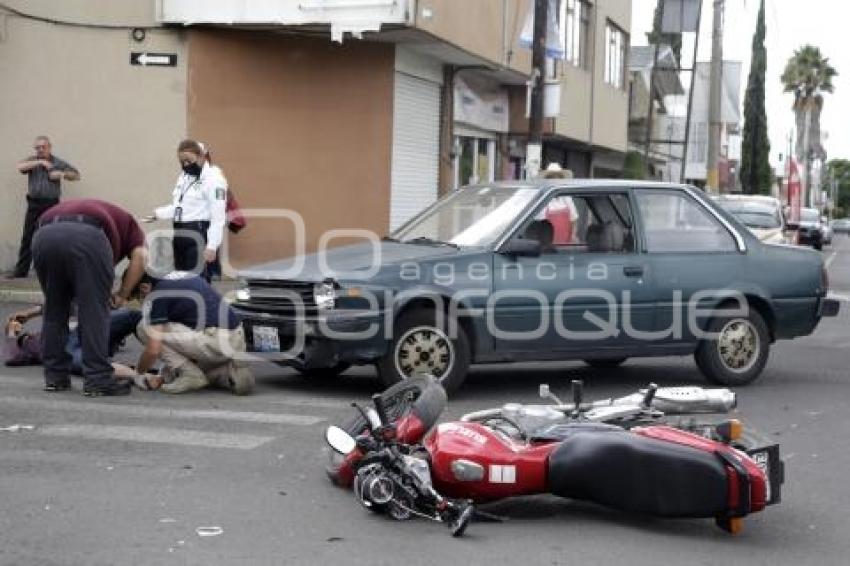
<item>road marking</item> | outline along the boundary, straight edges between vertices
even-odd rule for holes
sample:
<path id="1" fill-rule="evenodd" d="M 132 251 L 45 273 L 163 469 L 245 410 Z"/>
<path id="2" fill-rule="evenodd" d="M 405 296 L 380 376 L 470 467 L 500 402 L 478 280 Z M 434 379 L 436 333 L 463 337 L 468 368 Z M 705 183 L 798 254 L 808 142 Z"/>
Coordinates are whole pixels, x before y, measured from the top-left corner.
<path id="1" fill-rule="evenodd" d="M 829 269 L 832 263 L 836 257 L 837 256 L 837 252 L 832 252 L 832 254 L 826 259 L 825 264 L 826 269 Z"/>
<path id="2" fill-rule="evenodd" d="M 40 409 L 89 411 L 104 414 L 156 419 L 200 419 L 252 423 L 303 426 L 310 426 L 323 422 L 324 418 L 320 416 L 283 413 L 272 413 L 241 411 L 167 408 L 124 404 L 114 404 L 104 400 L 94 401 L 47 400 L 5 396 L 0 398 L 0 403 L 10 404 L 16 407 L 28 407 Z"/>
<path id="3" fill-rule="evenodd" d="M 258 447 L 274 439 L 274 437 L 242 434 L 217 433 L 211 432 L 152 427 L 128 426 L 85 425 L 48 425 L 36 428 L 36 433 L 43 436 L 83 438 L 97 440 L 109 440 L 205 447 L 250 450 Z"/>
<path id="4" fill-rule="evenodd" d="M 269 398 L 263 398 L 263 403 L 269 405 L 274 405 L 303 408 L 328 409 L 338 410 L 348 408 L 352 399 L 338 399 L 311 397 L 292 397 L 281 399 L 276 395 Z M 35 387 L 41 389 L 42 380 L 40 372 L 37 376 L 4 375 L 0 375 L 0 385 L 29 386 L 29 388 Z M 369 402 L 368 396 L 357 395 L 359 401 Z M 281 394 L 286 394 L 286 391 L 280 390 Z M 143 395 L 146 393 L 139 393 Z"/>

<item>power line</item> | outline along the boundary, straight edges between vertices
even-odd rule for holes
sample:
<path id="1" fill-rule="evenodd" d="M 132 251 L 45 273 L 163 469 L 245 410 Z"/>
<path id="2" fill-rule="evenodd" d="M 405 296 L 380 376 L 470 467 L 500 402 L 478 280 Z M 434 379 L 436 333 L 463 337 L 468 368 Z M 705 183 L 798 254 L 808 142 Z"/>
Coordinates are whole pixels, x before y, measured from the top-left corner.
<path id="1" fill-rule="evenodd" d="M 158 29 L 162 26 L 155 25 L 153 26 L 147 25 L 115 24 L 101 24 L 76 22 L 40 16 L 33 14 L 27 13 L 0 2 L 0 9 L 16 16 L 33 21 L 68 27 L 95 29 L 122 30 L 143 29 L 149 30 L 154 29 Z"/>

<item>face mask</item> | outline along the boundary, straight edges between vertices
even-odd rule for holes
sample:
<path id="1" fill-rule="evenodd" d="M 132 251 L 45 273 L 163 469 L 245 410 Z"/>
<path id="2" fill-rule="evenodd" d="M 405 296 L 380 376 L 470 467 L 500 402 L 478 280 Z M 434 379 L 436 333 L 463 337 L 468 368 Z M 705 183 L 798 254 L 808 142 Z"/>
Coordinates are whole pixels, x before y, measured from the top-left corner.
<path id="1" fill-rule="evenodd" d="M 196 163 L 190 163 L 182 166 L 182 170 L 187 174 L 193 176 L 198 177 L 201 173 L 202 168 L 200 164 Z"/>

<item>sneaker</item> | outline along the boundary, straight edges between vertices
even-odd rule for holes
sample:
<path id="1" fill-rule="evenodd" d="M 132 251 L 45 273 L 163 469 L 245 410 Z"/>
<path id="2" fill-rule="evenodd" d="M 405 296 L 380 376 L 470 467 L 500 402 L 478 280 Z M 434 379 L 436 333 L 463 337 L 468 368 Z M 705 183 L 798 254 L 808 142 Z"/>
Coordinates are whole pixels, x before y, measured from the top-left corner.
<path id="1" fill-rule="evenodd" d="M 238 395 L 246 395 L 252 393 L 255 383 L 255 379 L 253 374 L 247 365 L 237 362 L 232 362 L 229 364 L 230 374 L 228 378 L 228 387 L 233 394 Z"/>
<path id="2" fill-rule="evenodd" d="M 129 395 L 131 391 L 131 383 L 127 381 L 114 381 L 103 384 L 89 386 L 85 386 L 82 393 L 87 397 L 118 396 Z"/>
<path id="3" fill-rule="evenodd" d="M 47 382 L 44 387 L 43 390 L 47 392 L 60 392 L 69 390 L 71 387 L 71 381 L 60 381 L 58 382 Z"/>
<path id="4" fill-rule="evenodd" d="M 190 374 L 184 373 L 169 383 L 162 384 L 159 390 L 165 393 L 172 394 L 178 394 L 198 390 L 206 387 L 210 384 L 206 377 L 202 375 Z"/>

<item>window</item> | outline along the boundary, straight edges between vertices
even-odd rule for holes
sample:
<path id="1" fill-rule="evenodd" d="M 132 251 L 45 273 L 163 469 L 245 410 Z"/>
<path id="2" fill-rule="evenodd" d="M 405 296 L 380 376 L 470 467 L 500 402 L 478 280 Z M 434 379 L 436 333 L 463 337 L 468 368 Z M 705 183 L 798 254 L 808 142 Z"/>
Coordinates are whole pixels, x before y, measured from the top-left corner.
<path id="1" fill-rule="evenodd" d="M 559 24 L 562 35 L 562 39 L 565 49 L 565 62 L 580 68 L 587 68 L 587 42 L 589 37 L 591 4 L 586 0 L 557 0 Z M 546 58 L 546 75 L 550 78 L 557 78 L 555 60 Z"/>
<path id="2" fill-rule="evenodd" d="M 646 240 L 647 251 L 659 253 L 706 252 L 730 252 L 737 251 L 735 240 L 723 224 L 712 215 L 701 205 L 682 192 L 658 192 L 638 191 L 637 200 L 643 223 Z"/>
<path id="3" fill-rule="evenodd" d="M 606 44 L 605 58 L 605 72 L 604 79 L 606 83 L 618 88 L 625 88 L 625 77 L 626 53 L 628 42 L 626 34 L 609 20 L 606 24 L 605 37 Z"/>
<path id="4" fill-rule="evenodd" d="M 457 136 L 455 145 L 457 153 L 455 160 L 455 188 L 471 184 L 491 182 L 495 180 L 495 140 L 490 139 L 464 136 Z"/>
<path id="5" fill-rule="evenodd" d="M 628 197 L 624 194 L 580 196 L 557 195 L 548 201 L 521 233 L 520 238 L 539 240 L 541 244 L 542 253 L 632 253 L 634 249 L 634 239 L 632 233 L 632 217 Z"/>
<path id="6" fill-rule="evenodd" d="M 566 54 L 565 61 L 580 68 L 586 68 L 587 64 L 586 49 L 586 43 L 589 35 L 590 5 L 586 0 L 561 0 L 560 5 L 561 18 Z"/>

